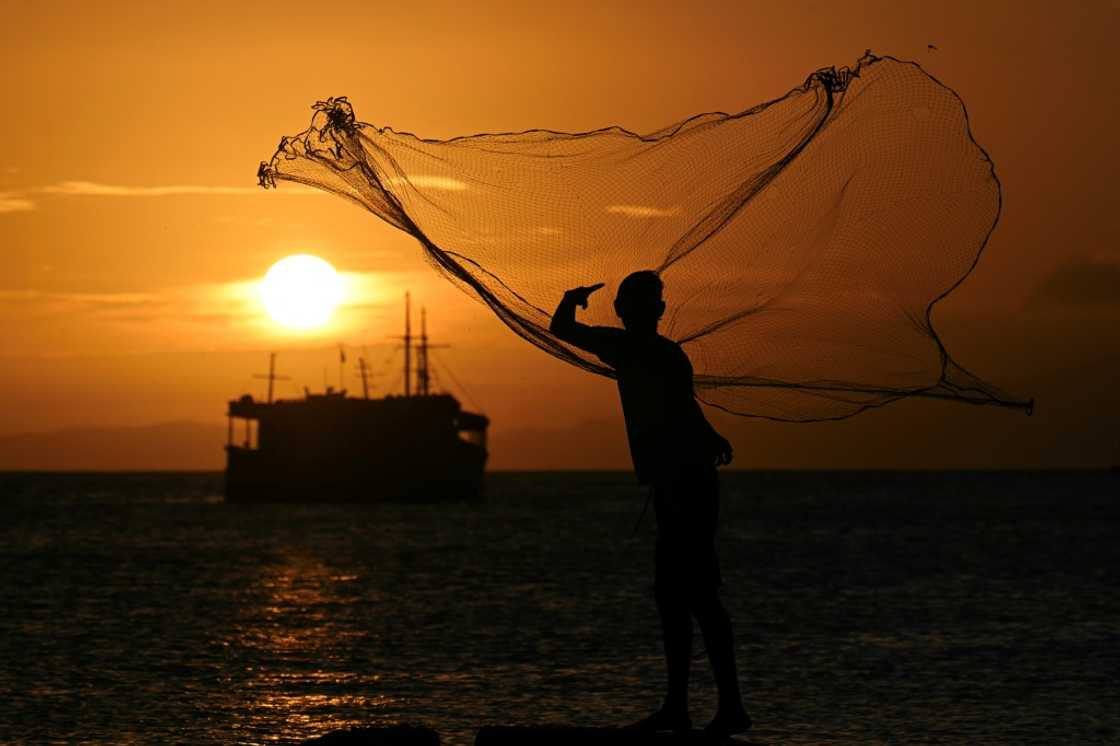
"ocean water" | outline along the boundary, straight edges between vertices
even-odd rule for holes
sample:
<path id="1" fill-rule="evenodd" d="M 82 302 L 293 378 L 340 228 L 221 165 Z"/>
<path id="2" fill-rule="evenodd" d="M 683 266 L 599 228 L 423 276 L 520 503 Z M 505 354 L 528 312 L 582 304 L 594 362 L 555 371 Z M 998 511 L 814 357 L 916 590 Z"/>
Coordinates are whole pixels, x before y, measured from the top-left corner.
<path id="1" fill-rule="evenodd" d="M 617 725 L 643 716 L 659 703 L 664 674 L 651 584 L 653 515 L 634 528 L 646 494 L 627 474 L 490 474 L 487 501 L 476 505 L 224 505 L 219 474 L 0 475 L 0 743 L 292 743 L 342 726 L 415 723 L 438 729 L 445 744 L 468 744 L 483 724 Z M 735 624 L 741 678 L 756 727 L 747 741 L 762 744 L 1120 744 L 1120 477 L 1104 472 L 867 473 L 732 472 L 723 475 L 723 594 Z M 694 721 L 703 724 L 715 708 L 711 676 L 697 635 L 692 693 Z"/>

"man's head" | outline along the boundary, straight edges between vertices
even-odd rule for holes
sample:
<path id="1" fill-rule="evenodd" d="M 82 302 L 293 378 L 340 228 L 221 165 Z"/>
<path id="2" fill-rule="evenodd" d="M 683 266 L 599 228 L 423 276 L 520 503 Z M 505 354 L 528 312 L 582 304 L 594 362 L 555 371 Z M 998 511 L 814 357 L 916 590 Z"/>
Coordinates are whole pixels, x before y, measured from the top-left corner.
<path id="1" fill-rule="evenodd" d="M 651 270 L 643 270 L 628 275 L 619 286 L 614 303 L 615 312 L 629 331 L 654 331 L 665 309 L 665 304 L 662 298 L 663 285 L 657 273 Z"/>

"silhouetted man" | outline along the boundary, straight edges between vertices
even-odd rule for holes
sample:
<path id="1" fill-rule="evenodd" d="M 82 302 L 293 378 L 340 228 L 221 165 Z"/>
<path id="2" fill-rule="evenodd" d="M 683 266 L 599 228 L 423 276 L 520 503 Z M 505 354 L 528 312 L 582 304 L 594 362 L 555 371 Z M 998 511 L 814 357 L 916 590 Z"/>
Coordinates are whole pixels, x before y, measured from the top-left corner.
<path id="1" fill-rule="evenodd" d="M 658 323 L 665 309 L 660 278 L 654 271 L 640 271 L 627 276 L 619 287 L 613 306 L 625 329 L 584 325 L 575 320 L 576 306 L 586 308 L 590 294 L 603 287 L 603 283 L 568 290 L 554 313 L 550 330 L 560 339 L 596 355 L 616 372 L 632 458 L 639 481 L 653 486 L 657 529 L 655 560 L 655 596 L 662 626 L 668 678 L 667 693 L 661 709 L 631 727 L 649 731 L 685 731 L 691 728 L 687 697 L 692 637 L 692 615 L 698 620 L 719 690 L 718 712 L 705 731 L 722 737 L 750 729 L 751 721 L 742 705 L 737 677 L 731 623 L 718 595 L 721 578 L 715 544 L 718 516 L 718 484 L 716 466 L 731 463 L 731 445 L 709 425 L 694 395 L 692 365 L 679 345 L 657 333 Z"/>

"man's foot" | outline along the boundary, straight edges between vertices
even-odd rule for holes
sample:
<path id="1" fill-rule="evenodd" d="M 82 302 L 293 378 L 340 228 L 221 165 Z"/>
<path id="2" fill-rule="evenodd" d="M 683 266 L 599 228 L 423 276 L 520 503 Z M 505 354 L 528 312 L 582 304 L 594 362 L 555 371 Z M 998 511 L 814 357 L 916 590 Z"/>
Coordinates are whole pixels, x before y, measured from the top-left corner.
<path id="1" fill-rule="evenodd" d="M 752 725 L 752 721 L 748 713 L 741 708 L 736 712 L 729 713 L 717 712 L 715 717 L 704 729 L 705 735 L 717 738 L 725 738 L 748 731 Z"/>
<path id="2" fill-rule="evenodd" d="M 691 720 L 687 712 L 673 712 L 664 709 L 660 709 L 649 716 L 628 726 L 627 729 L 650 733 L 670 731 L 677 733 L 690 732 L 692 725 Z"/>

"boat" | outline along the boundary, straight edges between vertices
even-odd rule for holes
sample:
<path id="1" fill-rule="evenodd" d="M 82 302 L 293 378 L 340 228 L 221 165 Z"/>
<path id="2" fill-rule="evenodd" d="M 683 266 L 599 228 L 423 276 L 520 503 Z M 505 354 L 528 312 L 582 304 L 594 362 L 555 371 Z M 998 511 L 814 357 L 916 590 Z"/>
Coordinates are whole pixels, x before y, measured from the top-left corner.
<path id="1" fill-rule="evenodd" d="M 363 392 L 360 398 L 328 386 L 322 394 L 305 389 L 303 399 L 273 399 L 274 382 L 285 378 L 276 374 L 276 353 L 270 356 L 267 399 L 259 402 L 248 393 L 228 403 L 228 441 L 226 446 L 225 497 L 228 502 L 335 502 L 368 503 L 392 501 L 430 502 L 479 499 L 483 494 L 489 420 L 485 415 L 464 410 L 455 395 L 432 390 L 425 313 L 421 309 L 421 332 L 417 341 L 411 335 L 410 300 L 406 293 L 403 393 L 376 398 L 369 397 L 368 368 L 363 357 L 359 359 Z"/>

